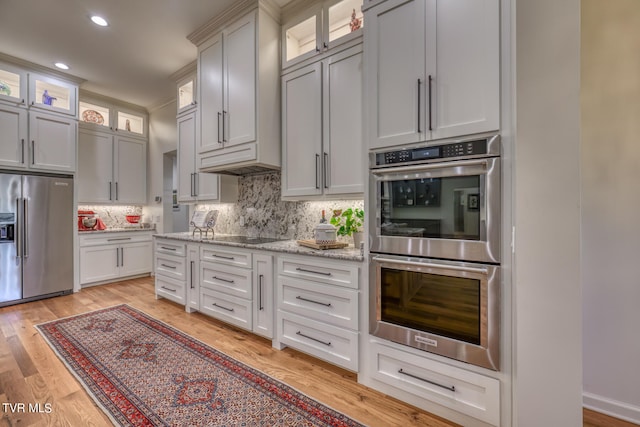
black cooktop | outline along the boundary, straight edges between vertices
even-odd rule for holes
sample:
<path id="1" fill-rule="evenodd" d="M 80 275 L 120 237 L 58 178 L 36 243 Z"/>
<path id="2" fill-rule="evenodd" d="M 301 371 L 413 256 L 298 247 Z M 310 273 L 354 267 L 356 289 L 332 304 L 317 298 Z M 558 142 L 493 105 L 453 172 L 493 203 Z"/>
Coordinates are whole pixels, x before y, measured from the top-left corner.
<path id="1" fill-rule="evenodd" d="M 229 235 L 227 236 L 214 236 L 213 241 L 229 242 L 247 244 L 261 244 L 275 242 L 283 239 L 260 237 L 252 237 L 236 235 Z"/>

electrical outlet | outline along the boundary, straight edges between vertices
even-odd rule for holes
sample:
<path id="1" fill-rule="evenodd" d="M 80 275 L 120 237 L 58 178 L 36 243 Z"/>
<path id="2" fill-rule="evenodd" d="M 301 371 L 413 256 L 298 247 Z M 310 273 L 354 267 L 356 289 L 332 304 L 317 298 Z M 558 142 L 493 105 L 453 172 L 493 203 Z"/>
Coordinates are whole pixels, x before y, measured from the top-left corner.
<path id="1" fill-rule="evenodd" d="M 240 216 L 239 219 L 239 225 L 243 227 L 244 225 L 245 227 L 245 220 L 244 216 Z"/>

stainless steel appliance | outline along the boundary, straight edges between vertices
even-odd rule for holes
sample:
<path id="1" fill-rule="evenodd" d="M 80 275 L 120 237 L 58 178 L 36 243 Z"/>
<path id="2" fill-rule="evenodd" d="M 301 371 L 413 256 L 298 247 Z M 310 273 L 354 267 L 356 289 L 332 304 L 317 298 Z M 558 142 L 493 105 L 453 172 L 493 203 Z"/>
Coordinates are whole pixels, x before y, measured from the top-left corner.
<path id="1" fill-rule="evenodd" d="M 370 333 L 381 338 L 498 371 L 500 360 L 500 278 L 498 266 L 492 265 L 378 254 L 370 254 L 370 294 L 377 297 L 370 299 Z"/>
<path id="2" fill-rule="evenodd" d="M 370 157 L 370 183 L 369 212 L 376 212 L 374 222 L 370 224 L 370 250 L 374 252 L 479 262 L 500 263 L 500 220 L 501 198 L 499 135 L 481 138 L 386 152 L 372 153 Z"/>
<path id="3" fill-rule="evenodd" d="M 375 152 L 370 155 L 370 186 L 369 209 L 373 214 L 369 224 L 370 250 L 370 333 L 378 337 L 490 369 L 500 370 L 500 240 L 501 214 L 500 141 L 498 134 L 464 140 L 449 141 L 385 152 Z"/>
<path id="4" fill-rule="evenodd" d="M 73 178 L 64 176 L 43 176 L 0 173 L 0 306 L 8 305 L 47 297 L 71 293 L 73 286 L 73 246 L 74 220 L 73 197 Z"/>

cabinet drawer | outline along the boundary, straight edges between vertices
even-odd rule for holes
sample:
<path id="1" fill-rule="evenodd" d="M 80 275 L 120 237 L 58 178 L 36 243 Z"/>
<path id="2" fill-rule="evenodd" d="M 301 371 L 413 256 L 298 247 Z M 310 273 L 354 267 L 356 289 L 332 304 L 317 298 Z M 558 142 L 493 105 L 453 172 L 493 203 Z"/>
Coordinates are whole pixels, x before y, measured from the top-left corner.
<path id="1" fill-rule="evenodd" d="M 341 327 L 358 330 L 358 291 L 299 279 L 289 278 L 283 276 L 278 279 L 279 308 L 291 312 Z"/>
<path id="2" fill-rule="evenodd" d="M 155 247 L 156 253 L 168 254 L 177 256 L 184 257 L 186 253 L 186 244 L 173 241 L 161 240 L 157 239 Z"/>
<path id="3" fill-rule="evenodd" d="M 184 281 L 186 280 L 185 267 L 185 258 L 181 257 L 161 254 L 156 254 L 155 261 L 155 274 L 171 278 L 175 280 Z"/>
<path id="4" fill-rule="evenodd" d="M 200 281 L 202 287 L 226 293 L 238 297 L 248 299 L 252 299 L 252 270 L 207 262 L 201 262 Z"/>
<path id="5" fill-rule="evenodd" d="M 226 247 L 218 246 L 209 246 L 201 245 L 201 261 L 207 261 L 216 262 L 222 264 L 252 269 L 252 257 L 251 253 L 235 249 L 227 249 Z"/>
<path id="6" fill-rule="evenodd" d="M 79 235 L 79 246 L 83 247 L 103 245 L 132 243 L 141 242 L 147 242 L 152 240 L 152 236 L 151 232 L 121 232 L 90 234 L 92 232 L 84 232 Z"/>
<path id="7" fill-rule="evenodd" d="M 155 289 L 156 295 L 166 298 L 175 302 L 184 306 L 185 302 L 185 286 L 184 282 L 183 282 L 166 277 L 162 276 L 156 276 L 155 281 Z"/>
<path id="8" fill-rule="evenodd" d="M 338 263 L 323 261 L 316 258 L 298 257 L 278 257 L 278 274 L 293 277 L 312 280 L 348 288 L 358 289 L 358 266 L 349 263 L 345 261 Z"/>
<path id="9" fill-rule="evenodd" d="M 205 288 L 201 288 L 200 292 L 200 311 L 205 314 L 234 325 L 248 330 L 252 330 L 252 301 L 243 299 Z"/>
<path id="10" fill-rule="evenodd" d="M 299 350 L 334 364 L 353 371 L 358 371 L 358 333 L 353 331 L 340 328 L 290 313 L 278 310 L 278 333 L 280 342 Z"/>
<path id="11" fill-rule="evenodd" d="M 500 420 L 500 385 L 499 380 L 461 369 L 380 344 L 373 341 L 370 345 L 372 358 L 373 377 L 378 380 L 420 397 L 434 402 L 494 425 L 498 425 Z"/>

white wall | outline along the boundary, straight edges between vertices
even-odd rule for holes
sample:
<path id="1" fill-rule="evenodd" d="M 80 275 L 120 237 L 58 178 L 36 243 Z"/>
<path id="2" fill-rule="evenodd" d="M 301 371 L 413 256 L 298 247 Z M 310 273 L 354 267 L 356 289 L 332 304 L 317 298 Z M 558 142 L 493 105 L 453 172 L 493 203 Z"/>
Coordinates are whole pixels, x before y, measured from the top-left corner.
<path id="1" fill-rule="evenodd" d="M 515 127 L 513 196 L 514 200 L 515 249 L 513 281 L 514 349 L 513 371 L 514 423 L 517 427 L 562 426 L 582 426 L 582 354 L 581 334 L 582 312 L 580 278 L 580 91 L 580 0 L 515 0 Z"/>
<path id="2" fill-rule="evenodd" d="M 149 204 L 145 209 L 144 215 L 150 215 L 152 222 L 156 223 L 158 233 L 162 233 L 164 229 L 163 204 L 154 202 L 155 197 L 159 196 L 163 197 L 163 171 L 164 161 L 163 154 L 177 149 L 177 135 L 176 116 L 177 106 L 175 101 L 151 111 L 149 119 L 149 129 L 148 182 L 148 196 Z"/>
<path id="3" fill-rule="evenodd" d="M 638 267 L 640 248 L 640 114 L 640 0 L 582 0 L 582 195 L 583 199 L 582 220 L 583 259 L 582 270 L 584 308 L 584 402 L 587 407 L 640 423 L 640 336 L 637 332 L 640 322 L 640 278 Z"/>

